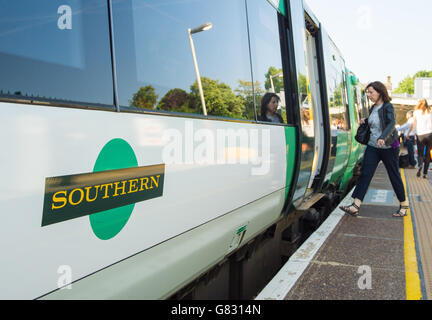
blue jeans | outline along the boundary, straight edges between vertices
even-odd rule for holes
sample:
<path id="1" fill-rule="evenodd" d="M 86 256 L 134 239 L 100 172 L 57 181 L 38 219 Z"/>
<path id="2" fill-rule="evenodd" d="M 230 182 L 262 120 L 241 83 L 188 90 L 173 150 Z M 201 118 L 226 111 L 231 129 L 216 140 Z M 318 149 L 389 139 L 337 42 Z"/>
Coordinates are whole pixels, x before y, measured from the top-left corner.
<path id="1" fill-rule="evenodd" d="M 414 146 L 415 138 L 414 136 L 410 136 L 405 138 L 405 147 L 407 148 L 409 160 L 409 164 L 412 166 L 414 166 L 416 165 L 416 161 L 414 155 Z"/>
<path id="2" fill-rule="evenodd" d="M 352 197 L 363 201 L 379 162 L 382 161 L 387 171 L 391 183 L 395 193 L 399 201 L 402 202 L 406 200 L 404 187 L 399 170 L 399 148 L 381 149 L 373 147 L 368 145 L 365 152 L 360 178 L 352 195 Z"/>

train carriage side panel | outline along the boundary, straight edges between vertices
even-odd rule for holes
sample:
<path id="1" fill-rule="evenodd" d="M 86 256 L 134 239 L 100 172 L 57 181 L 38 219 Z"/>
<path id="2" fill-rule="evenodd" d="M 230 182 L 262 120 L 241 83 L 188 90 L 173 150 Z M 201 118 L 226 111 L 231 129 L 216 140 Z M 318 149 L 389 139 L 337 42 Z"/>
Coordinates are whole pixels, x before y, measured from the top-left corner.
<path id="1" fill-rule="evenodd" d="M 14 213 L 3 218 L 2 249 L 9 256 L 2 264 L 1 282 L 8 290 L 2 292 L 3 298 L 35 298 L 57 288 L 59 277 L 58 270 L 59 266 L 70 266 L 72 273 L 70 280 L 75 281 L 124 259 L 165 242 L 178 243 L 177 237 L 203 225 L 212 232 L 181 237 L 188 242 L 189 249 L 185 253 L 181 250 L 170 252 L 179 269 L 176 274 L 173 266 L 150 260 L 143 264 L 142 282 L 156 272 L 159 279 L 167 277 L 167 268 L 178 276 L 178 281 L 188 279 L 235 249 L 240 243 L 232 243 L 239 229 L 244 228 L 245 236 L 241 241 L 247 241 L 275 221 L 280 214 L 285 198 L 287 155 L 284 128 L 279 126 L 264 127 L 251 124 L 233 124 L 225 122 L 138 115 L 2 103 L 2 134 L 12 137 L 7 144 L 8 156 L 2 160 L 2 214 Z M 130 210 L 125 222 L 114 234 L 111 230 L 121 223 L 114 209 L 62 220 L 62 213 L 46 213 L 59 215 L 54 223 L 43 226 L 44 210 L 63 205 L 72 208 L 79 205 L 85 210 L 93 199 L 102 202 L 104 197 L 124 197 L 140 188 L 139 175 L 132 174 L 126 185 L 121 183 L 111 188 L 86 190 L 86 184 L 80 186 L 78 180 L 84 174 L 92 178 L 95 164 L 102 155 L 108 157 L 105 161 L 118 163 L 112 156 L 129 157 L 125 154 L 119 156 L 115 148 L 109 152 L 102 152 L 114 139 L 121 140 L 136 157 L 137 169 L 152 170 L 149 166 L 164 164 L 163 184 L 145 184 L 143 188 L 158 188 L 163 192 L 160 196 L 136 202 Z M 185 164 L 185 158 L 168 160 L 162 156 L 172 141 L 165 136 L 165 129 L 176 130 L 186 137 L 191 126 L 193 134 L 226 130 L 256 130 L 260 139 L 258 148 L 250 151 L 259 153 L 267 142 L 270 147 L 268 156 L 261 165 L 235 163 L 222 165 L 217 163 Z M 64 176 L 64 186 L 58 185 L 58 190 L 64 190 L 65 197 L 47 196 L 47 179 L 59 181 Z M 94 131 L 94 123 L 111 123 L 115 121 L 116 126 L 108 130 Z M 113 183 L 109 179 L 119 171 L 111 168 L 111 175 L 98 185 Z M 224 156 L 233 155 L 230 147 L 225 145 L 221 151 Z M 92 223 L 92 217 L 103 212 L 99 221 Z M 273 139 L 262 143 L 261 137 L 268 135 Z M 142 295 L 148 297 L 156 292 L 147 291 Z M 225 226 L 222 232 L 216 232 L 221 224 Z M 99 298 L 105 294 L 99 285 Z M 205 246 L 216 246 L 218 250 L 211 250 Z M 31 260 L 32 272 L 26 272 Z M 189 255 L 193 255 L 195 259 L 188 262 Z M 253 173 L 263 169 L 262 175 Z M 63 294 L 74 294 L 66 289 Z M 176 284 L 170 280 L 167 286 Z"/>

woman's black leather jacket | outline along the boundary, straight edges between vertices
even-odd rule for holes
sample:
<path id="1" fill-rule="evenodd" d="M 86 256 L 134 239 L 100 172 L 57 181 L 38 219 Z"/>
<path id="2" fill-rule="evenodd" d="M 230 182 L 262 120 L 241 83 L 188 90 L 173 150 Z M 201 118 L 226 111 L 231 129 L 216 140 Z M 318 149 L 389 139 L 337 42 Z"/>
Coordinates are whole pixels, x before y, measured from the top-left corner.
<path id="1" fill-rule="evenodd" d="M 386 102 L 378 111 L 380 122 L 381 124 L 382 134 L 379 139 L 384 139 L 386 146 L 391 146 L 398 138 L 398 134 L 395 128 L 396 122 L 395 112 L 392 103 Z M 370 115 L 375 105 L 370 108 L 369 113 Z"/>

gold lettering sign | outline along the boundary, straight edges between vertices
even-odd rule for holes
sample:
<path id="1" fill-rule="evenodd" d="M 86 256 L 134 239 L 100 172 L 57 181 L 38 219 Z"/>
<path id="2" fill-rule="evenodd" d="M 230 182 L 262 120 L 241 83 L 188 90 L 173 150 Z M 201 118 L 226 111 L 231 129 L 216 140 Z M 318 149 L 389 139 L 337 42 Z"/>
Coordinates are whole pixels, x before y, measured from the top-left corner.
<path id="1" fill-rule="evenodd" d="M 163 190 L 165 164 L 158 165 L 112 170 L 90 173 L 46 178 L 44 203 L 42 221 L 42 226 L 48 225 L 103 211 L 162 196 Z"/>

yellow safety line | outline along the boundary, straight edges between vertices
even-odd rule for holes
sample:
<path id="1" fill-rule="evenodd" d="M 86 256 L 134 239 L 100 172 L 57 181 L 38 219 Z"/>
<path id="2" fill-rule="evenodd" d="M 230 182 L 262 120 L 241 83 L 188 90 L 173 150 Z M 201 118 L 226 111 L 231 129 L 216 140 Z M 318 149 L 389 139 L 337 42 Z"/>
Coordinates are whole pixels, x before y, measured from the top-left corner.
<path id="1" fill-rule="evenodd" d="M 410 208 L 407 211 L 407 216 L 404 217 L 404 249 L 405 267 L 406 289 L 406 300 L 422 300 L 420 278 L 418 270 L 417 258 L 416 253 L 413 227 Z M 408 200 L 407 190 L 405 177 L 405 173 L 403 169 L 401 169 L 401 175 L 405 189 L 406 200 Z"/>

